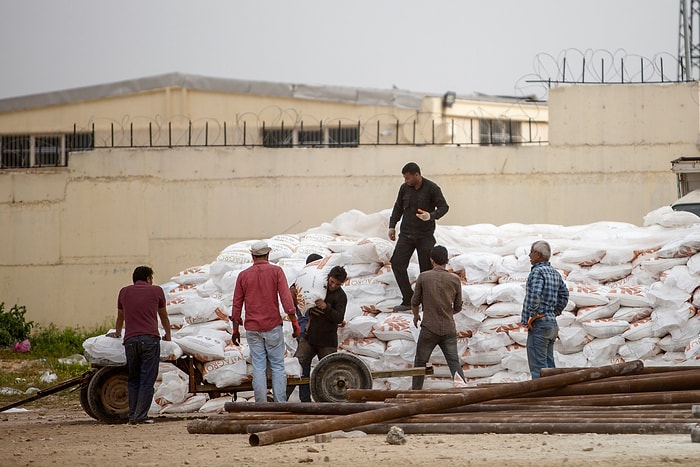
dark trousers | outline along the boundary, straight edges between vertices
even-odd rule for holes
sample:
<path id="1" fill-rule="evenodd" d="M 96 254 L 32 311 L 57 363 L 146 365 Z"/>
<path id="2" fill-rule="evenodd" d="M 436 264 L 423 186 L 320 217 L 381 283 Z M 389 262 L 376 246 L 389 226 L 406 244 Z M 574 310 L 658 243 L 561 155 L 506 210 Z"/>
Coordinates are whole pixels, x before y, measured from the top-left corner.
<path id="1" fill-rule="evenodd" d="M 337 346 L 331 347 L 316 346 L 309 343 L 306 337 L 302 337 L 299 341 L 295 356 L 298 359 L 302 369 L 302 376 L 309 376 L 311 364 L 314 356 L 318 356 L 319 360 L 328 355 L 337 351 Z M 299 397 L 302 402 L 311 402 L 310 388 L 308 384 L 299 385 Z"/>
<path id="2" fill-rule="evenodd" d="M 160 358 L 160 337 L 148 335 L 133 336 L 124 342 L 128 371 L 128 387 L 129 421 L 137 423 L 146 419 L 153 399 L 155 382 L 157 378 Z"/>
<path id="3" fill-rule="evenodd" d="M 416 354 L 414 360 L 414 367 L 425 367 L 435 347 L 439 346 L 442 351 L 451 373 L 452 377 L 457 373 L 465 380 L 457 348 L 457 341 L 456 334 L 438 335 L 423 327 L 421 328 L 416 348 Z M 421 375 L 412 377 L 412 390 L 418 390 L 422 389 L 424 381 L 424 376 Z"/>
<path id="4" fill-rule="evenodd" d="M 430 252 L 435 243 L 434 236 L 419 238 L 410 238 L 400 234 L 391 259 L 392 270 L 402 295 L 402 305 L 410 306 L 413 293 L 408 274 L 407 269 L 414 251 L 417 251 L 420 270 L 422 272 L 432 269 L 430 258 Z"/>

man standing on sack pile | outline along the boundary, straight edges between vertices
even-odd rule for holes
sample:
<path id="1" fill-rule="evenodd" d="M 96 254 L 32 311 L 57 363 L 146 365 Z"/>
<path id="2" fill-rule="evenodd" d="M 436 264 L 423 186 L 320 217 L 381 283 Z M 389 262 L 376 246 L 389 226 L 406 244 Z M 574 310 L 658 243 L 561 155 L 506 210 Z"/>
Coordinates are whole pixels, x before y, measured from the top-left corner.
<path id="1" fill-rule="evenodd" d="M 308 319 L 305 331 L 301 336 L 295 355 L 298 359 L 302 369 L 302 375 L 309 375 L 311 363 L 314 356 L 318 356 L 319 360 L 328 355 L 336 352 L 338 347 L 338 326 L 343 322 L 347 304 L 347 297 L 341 286 L 347 278 L 347 274 L 344 268 L 340 266 L 335 266 L 329 271 L 326 287 L 327 292 L 324 300 L 316 299 L 315 306 L 308 309 Z M 299 385 L 299 394 L 301 402 L 311 402 L 309 384 Z"/>
<path id="2" fill-rule="evenodd" d="M 537 241 L 532 244 L 529 255 L 532 266 L 526 285 L 526 294 L 521 315 L 521 324 L 529 329 L 526 345 L 528 363 L 532 379 L 540 378 L 541 368 L 555 368 L 553 348 L 558 334 L 558 325 L 556 319 L 567 305 L 569 296 L 568 289 L 561 276 L 550 264 L 551 246 L 545 241 Z"/>
<path id="3" fill-rule="evenodd" d="M 404 182 L 401 186 L 389 220 L 389 230 L 388 235 L 390 240 L 396 240 L 396 225 L 401 219 L 401 230 L 391 258 L 391 267 L 402 295 L 402 303 L 394 308 L 394 311 L 406 311 L 411 310 L 411 298 L 413 294 L 407 270 L 414 251 L 418 254 L 420 272 L 428 271 L 432 268 L 430 260 L 430 252 L 435 243 L 434 233 L 436 225 L 435 221 L 444 216 L 448 211 L 449 207 L 438 185 L 422 176 L 419 166 L 411 161 L 402 168 Z"/>
<path id="4" fill-rule="evenodd" d="M 121 338 L 122 327 L 124 327 L 124 344 L 128 370 L 128 424 L 133 425 L 154 422 L 147 417 L 153 399 L 155 382 L 157 378 L 160 358 L 160 335 L 158 324 L 159 317 L 164 330 L 164 340 L 171 341 L 171 331 L 164 292 L 161 287 L 153 285 L 153 270 L 147 266 L 138 266 L 132 274 L 133 285 L 126 286 L 121 289 L 118 296 L 118 311 L 114 332 L 107 333 L 108 337 Z"/>
<path id="5" fill-rule="evenodd" d="M 280 301 L 292 324 L 294 338 L 299 335 L 299 326 L 294 305 L 285 274 L 281 267 L 268 262 L 268 257 L 271 249 L 265 241 L 256 241 L 250 249 L 253 260 L 253 265 L 241 272 L 237 278 L 234 292 L 231 318 L 233 325 L 232 343 L 240 345 L 239 325 L 244 325 L 253 368 L 253 379 L 252 383 L 256 402 L 267 402 L 267 377 L 266 373 L 268 361 L 270 366 L 274 402 L 286 402 L 286 375 L 284 363 L 285 345 L 283 331 L 283 322 L 279 310 Z M 246 309 L 245 322 L 241 318 L 244 304 Z"/>
<path id="6" fill-rule="evenodd" d="M 416 283 L 416 289 L 412 299 L 412 308 L 414 319 L 414 325 L 418 327 L 420 306 L 423 305 L 423 316 L 416 348 L 414 367 L 425 367 L 435 346 L 439 346 L 442 351 L 453 379 L 457 373 L 465 382 L 465 376 L 462 369 L 457 347 L 457 335 L 454 314 L 461 312 L 463 302 L 461 280 L 457 275 L 448 271 L 445 266 L 448 262 L 448 252 L 445 247 L 438 245 L 432 248 L 430 252 L 430 259 L 433 266 L 432 270 L 421 273 L 418 277 Z M 420 375 L 412 377 L 412 390 L 422 390 L 425 376 Z"/>

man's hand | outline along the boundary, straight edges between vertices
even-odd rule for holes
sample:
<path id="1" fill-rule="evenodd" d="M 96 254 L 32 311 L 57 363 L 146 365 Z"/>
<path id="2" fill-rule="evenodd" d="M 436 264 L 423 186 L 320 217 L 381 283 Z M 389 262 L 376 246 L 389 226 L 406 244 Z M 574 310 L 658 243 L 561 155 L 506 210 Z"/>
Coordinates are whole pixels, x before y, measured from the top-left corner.
<path id="1" fill-rule="evenodd" d="M 292 336 L 295 338 L 299 337 L 299 336 L 301 332 L 300 326 L 297 319 L 295 319 L 291 321 L 293 331 L 292 332 Z"/>
<path id="2" fill-rule="evenodd" d="M 391 241 L 395 241 L 396 239 L 396 229 L 394 228 L 390 228 L 388 231 L 388 236 Z"/>
<path id="3" fill-rule="evenodd" d="M 529 331 L 530 329 L 531 331 L 533 322 L 544 317 L 546 315 L 542 314 L 537 314 L 535 315 L 530 317 L 527 322 L 527 327 Z"/>
<path id="4" fill-rule="evenodd" d="M 113 331 L 106 334 L 106 337 L 115 338 L 121 338 L 121 334 L 117 334 L 116 331 Z"/>
<path id="5" fill-rule="evenodd" d="M 419 208 L 418 210 L 417 208 L 417 212 L 416 216 L 423 221 L 429 221 L 430 219 L 430 213 Z"/>
<path id="6" fill-rule="evenodd" d="M 318 307 L 314 306 L 309 309 L 309 313 L 313 316 L 321 316 L 325 315 L 325 311 L 321 309 Z"/>
<path id="7" fill-rule="evenodd" d="M 420 320 L 420 316 L 418 314 L 414 314 L 413 322 L 415 327 L 417 328 Z"/>
<path id="8" fill-rule="evenodd" d="M 292 284 L 294 285 L 290 286 L 290 291 L 295 307 L 298 307 L 298 292 L 296 288 L 296 284 Z"/>
<path id="9" fill-rule="evenodd" d="M 240 338 L 239 325 L 235 323 L 234 323 L 232 335 L 232 341 L 233 345 L 240 346 Z"/>

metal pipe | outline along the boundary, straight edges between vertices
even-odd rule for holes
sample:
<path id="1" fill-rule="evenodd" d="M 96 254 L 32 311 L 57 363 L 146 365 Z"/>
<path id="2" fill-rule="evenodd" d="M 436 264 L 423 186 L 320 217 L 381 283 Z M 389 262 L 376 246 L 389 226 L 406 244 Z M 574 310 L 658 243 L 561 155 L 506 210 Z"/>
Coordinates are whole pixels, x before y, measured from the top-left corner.
<path id="1" fill-rule="evenodd" d="M 672 391 L 689 390 L 700 387 L 700 369 L 677 372 L 663 372 L 626 376 L 611 377 L 601 381 L 595 381 L 572 384 L 562 388 L 556 388 L 527 394 L 527 397 L 579 395 L 650 392 L 659 391 Z M 468 388 L 452 388 L 436 390 L 407 391 L 349 390 L 347 396 L 349 400 L 386 400 L 392 398 L 419 398 L 434 397 L 440 394 L 448 394 L 468 391 L 485 387 L 493 387 L 498 384 L 489 384 Z M 563 371 L 557 374 L 566 374 L 571 372 Z"/>
<path id="2" fill-rule="evenodd" d="M 575 412 L 591 412 L 602 410 L 609 412 L 624 413 L 637 410 L 649 410 L 664 411 L 673 410 L 692 411 L 693 403 L 665 404 L 635 405 L 607 406 L 589 405 L 578 406 L 574 405 L 548 405 L 540 404 L 536 405 L 530 404 L 498 404 L 486 403 L 484 404 L 475 404 L 444 410 L 439 413 L 464 413 L 483 412 L 516 411 L 520 412 L 535 411 L 554 411 L 562 413 Z"/>
<path id="3" fill-rule="evenodd" d="M 568 434 L 594 433 L 603 434 L 689 434 L 696 423 L 620 423 L 576 423 L 564 422 L 562 423 L 424 423 L 372 424 L 355 427 L 355 431 L 360 431 L 370 434 L 387 434 L 392 427 L 399 427 L 407 434 L 483 434 L 487 433 L 502 434 L 540 434 L 545 432 L 549 433 Z M 299 429 L 298 425 L 271 424 L 269 425 L 249 425 L 247 429 L 249 433 L 269 433 L 276 430 L 289 429 Z"/>
<path id="4" fill-rule="evenodd" d="M 498 387 L 478 389 L 461 394 L 451 394 L 436 398 L 382 408 L 366 412 L 335 417 L 329 419 L 306 423 L 299 426 L 287 427 L 260 433 L 252 433 L 249 438 L 249 443 L 253 446 L 267 445 L 277 442 L 301 438 L 311 435 L 346 429 L 365 424 L 382 422 L 429 411 L 435 411 L 478 402 L 524 394 L 535 391 L 559 387 L 570 384 L 598 379 L 621 374 L 630 374 L 639 371 L 643 368 L 643 363 L 638 360 L 632 362 L 580 370 L 576 372 L 514 383 L 506 383 Z"/>
<path id="5" fill-rule="evenodd" d="M 561 406 L 611 406 L 634 405 L 665 404 L 675 404 L 684 403 L 688 404 L 700 403 L 700 391 L 682 391 L 634 393 L 627 394 L 585 395 L 554 397 L 556 396 L 544 397 L 518 398 L 505 398 L 489 402 L 494 405 L 498 405 L 503 404 L 507 405 L 518 404 L 527 405 L 532 404 L 534 405 L 541 404 Z M 387 402 L 396 403 L 402 401 L 402 399 L 387 399 Z M 404 404 L 415 403 L 412 401 L 408 401 L 404 400 Z"/>
<path id="6" fill-rule="evenodd" d="M 224 406 L 225 410 L 230 413 L 235 412 L 286 412 L 312 414 L 335 415 L 341 415 L 366 411 L 375 409 L 384 406 L 374 403 L 356 403 L 350 404 L 343 402 L 344 403 L 325 402 L 321 403 L 311 402 L 296 403 L 286 402 L 282 403 L 278 402 L 252 403 L 248 402 L 227 402 Z"/>
<path id="7" fill-rule="evenodd" d="M 700 371 L 700 368 L 683 366 L 646 366 L 634 376 L 659 373 L 678 372 L 687 372 Z M 563 367 L 561 368 L 544 368 L 540 371 L 542 377 L 550 376 L 579 370 L 582 367 Z"/>
<path id="8" fill-rule="evenodd" d="M 546 433 L 574 434 L 587 433 L 610 434 L 689 434 L 695 425 L 694 423 L 655 423 L 651 424 L 641 423 L 575 423 L 566 422 L 562 423 L 494 423 L 472 424 L 468 423 L 458 424 L 433 424 L 429 423 L 423 424 L 376 424 L 357 427 L 354 429 L 370 434 L 386 434 L 393 425 L 400 428 L 407 434 L 482 434 L 486 433 L 505 434 L 529 434 Z"/>
<path id="9" fill-rule="evenodd" d="M 501 412 L 438 414 L 418 414 L 408 417 L 401 418 L 391 421 L 395 424 L 400 423 L 517 423 L 534 422 L 561 423 L 565 422 L 578 423 L 596 423 L 609 422 L 611 419 L 617 423 L 668 423 L 673 422 L 684 423 L 696 420 L 690 412 L 653 412 L 647 413 L 643 411 L 623 414 L 606 412 L 572 412 L 563 414 L 555 411 L 541 412 L 523 412 L 511 413 Z M 208 421 L 213 422 L 218 426 L 229 424 L 238 426 L 254 424 L 300 424 L 315 420 L 323 419 L 324 415 L 309 415 L 302 417 L 283 417 L 279 416 L 265 417 L 256 413 L 257 417 L 239 417 L 229 418 L 224 416 L 209 417 Z"/>
<path id="10" fill-rule="evenodd" d="M 555 395 L 559 396 L 570 395 L 628 393 L 653 392 L 662 390 L 666 391 L 689 390 L 700 387 L 700 371 L 692 371 L 694 372 L 650 374 L 624 378 L 609 378 L 611 380 L 586 382 L 559 388 L 536 392 L 528 396 L 549 395 Z"/>

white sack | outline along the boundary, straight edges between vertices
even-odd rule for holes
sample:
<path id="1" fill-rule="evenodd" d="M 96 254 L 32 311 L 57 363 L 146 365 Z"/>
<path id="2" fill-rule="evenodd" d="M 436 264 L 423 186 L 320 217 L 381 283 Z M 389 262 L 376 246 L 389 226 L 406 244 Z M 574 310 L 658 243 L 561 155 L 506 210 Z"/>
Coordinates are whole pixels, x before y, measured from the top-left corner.
<path id="1" fill-rule="evenodd" d="M 630 325 L 627 321 L 610 319 L 611 318 L 599 319 L 581 322 L 583 328 L 587 334 L 595 338 L 609 338 L 621 334 L 627 330 Z"/>
<path id="2" fill-rule="evenodd" d="M 117 364 L 121 365 L 126 363 L 126 357 L 122 338 L 112 338 L 105 335 L 100 335 L 86 339 L 82 345 L 85 352 L 86 359 L 92 363 L 97 364 Z"/>
<path id="3" fill-rule="evenodd" d="M 196 358 L 201 361 L 206 361 L 219 360 L 224 358 L 224 349 L 225 343 L 221 340 L 207 336 L 195 335 L 174 339 L 177 344 L 182 348 L 184 352 L 195 357 Z"/>
<path id="4" fill-rule="evenodd" d="M 178 284 L 200 284 L 206 282 L 210 276 L 210 265 L 203 265 L 188 268 L 181 271 L 175 276 L 171 277 L 171 281 L 175 282 Z"/>

